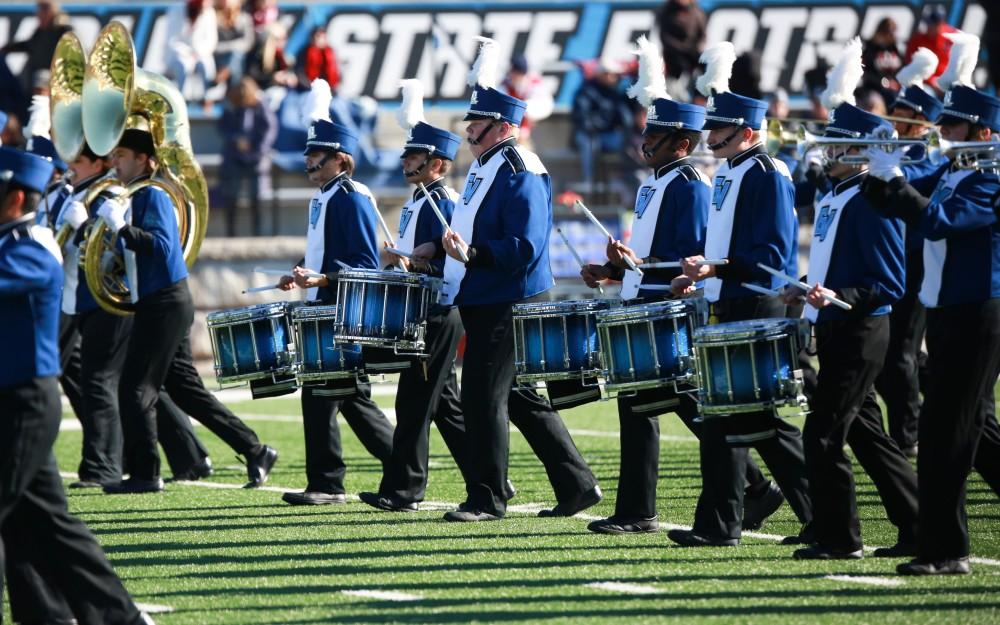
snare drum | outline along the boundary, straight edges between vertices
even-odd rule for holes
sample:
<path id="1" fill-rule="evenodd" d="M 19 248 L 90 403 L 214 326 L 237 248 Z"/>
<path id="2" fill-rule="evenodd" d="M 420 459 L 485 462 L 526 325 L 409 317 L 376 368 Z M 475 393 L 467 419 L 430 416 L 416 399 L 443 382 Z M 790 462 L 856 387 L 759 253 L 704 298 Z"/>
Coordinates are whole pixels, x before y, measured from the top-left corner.
<path id="1" fill-rule="evenodd" d="M 516 378 L 519 383 L 575 379 L 597 376 L 601 371 L 599 348 L 597 336 L 596 312 L 610 308 L 610 300 L 584 300 L 580 301 L 546 302 L 520 304 L 513 306 L 513 329 L 515 345 L 515 366 Z"/>
<path id="2" fill-rule="evenodd" d="M 706 416 L 758 411 L 788 406 L 800 408 L 805 406 L 801 373 L 797 368 L 798 354 L 801 347 L 808 339 L 808 324 L 804 320 L 777 318 L 724 323 L 700 328 L 695 331 L 694 340 L 699 372 L 699 411 Z"/>
<path id="3" fill-rule="evenodd" d="M 337 282 L 337 311 L 336 334 L 338 342 L 348 342 L 374 346 L 393 347 L 397 349 L 418 352 L 423 350 L 425 325 L 428 309 L 435 302 L 441 289 L 442 281 L 422 274 L 358 269 L 339 271 Z"/>
<path id="4" fill-rule="evenodd" d="M 669 383 L 676 385 L 694 379 L 695 372 L 691 348 L 693 330 L 703 322 L 703 300 L 671 300 L 631 306 L 597 313 L 597 321 L 601 353 L 604 367 L 605 387 L 608 391 L 632 390 L 657 387 Z"/>
<path id="5" fill-rule="evenodd" d="M 301 382 L 347 378 L 356 376 L 363 372 L 363 361 L 361 345 L 353 344 L 339 344 L 335 332 L 338 307 L 331 305 L 319 306 L 303 306 L 292 310 L 291 321 L 296 339 L 297 350 L 296 355 L 295 376 Z"/>
<path id="6" fill-rule="evenodd" d="M 213 350 L 215 372 L 219 383 L 246 381 L 272 377 L 276 374 L 291 371 L 295 350 L 289 326 L 287 311 L 293 306 L 287 302 L 276 302 L 211 313 L 206 317 Z"/>

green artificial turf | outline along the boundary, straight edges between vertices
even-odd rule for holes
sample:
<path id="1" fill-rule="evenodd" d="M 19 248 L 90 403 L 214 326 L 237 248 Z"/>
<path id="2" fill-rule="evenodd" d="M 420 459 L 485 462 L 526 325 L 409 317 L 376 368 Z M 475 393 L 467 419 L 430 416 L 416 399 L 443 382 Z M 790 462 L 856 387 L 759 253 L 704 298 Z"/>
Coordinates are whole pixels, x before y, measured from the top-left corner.
<path id="1" fill-rule="evenodd" d="M 69 491 L 70 508 L 89 524 L 137 602 L 171 607 L 174 611 L 155 615 L 156 622 L 167 625 L 277 623 L 686 623 L 906 623 L 1000 623 L 1000 501 L 975 474 L 969 485 L 968 506 L 974 556 L 995 560 L 995 564 L 974 563 L 972 575 L 929 579 L 900 578 L 893 573 L 897 559 L 818 563 L 793 561 L 792 548 L 763 537 L 746 537 L 738 548 L 686 549 L 673 547 L 663 533 L 621 537 L 594 535 L 585 529 L 587 518 L 541 519 L 528 512 L 511 512 L 503 522 L 452 525 L 441 520 L 443 505 L 413 514 L 378 512 L 355 500 L 341 506 L 291 507 L 281 502 L 279 492 L 208 488 L 202 485 L 170 484 L 163 494 L 108 497 L 90 492 Z M 301 488 L 305 485 L 302 431 L 297 397 L 230 404 L 281 455 L 268 486 Z M 689 525 L 700 485 L 695 443 L 676 417 L 663 416 L 659 493 L 661 522 Z M 584 514 L 605 517 L 613 512 L 618 466 L 617 418 L 613 401 L 564 412 L 565 420 L 604 488 L 605 500 Z M 555 503 L 544 472 L 522 437 L 512 432 L 510 476 L 519 491 L 513 503 L 531 510 Z M 432 431 L 432 464 L 427 502 L 458 504 L 465 491 L 459 475 L 436 431 Z M 896 539 L 872 484 L 856 467 L 863 532 L 867 546 L 890 545 Z M 341 420 L 349 493 L 377 489 L 381 469 Z M 244 469 L 220 440 L 199 426 L 198 433 L 209 448 L 217 471 L 207 482 L 237 486 L 245 480 Z M 81 440 L 79 431 L 64 431 L 57 442 L 57 455 L 63 471 L 75 471 Z M 797 533 L 800 525 L 784 505 L 760 532 L 773 535 Z M 353 590 L 403 592 L 411 600 L 401 601 L 344 594 Z M 602 581 L 637 585 L 649 595 L 589 586 Z M 877 577 L 899 586 L 826 579 L 828 575 Z M 377 401 L 389 408 L 393 397 L 382 395 Z"/>

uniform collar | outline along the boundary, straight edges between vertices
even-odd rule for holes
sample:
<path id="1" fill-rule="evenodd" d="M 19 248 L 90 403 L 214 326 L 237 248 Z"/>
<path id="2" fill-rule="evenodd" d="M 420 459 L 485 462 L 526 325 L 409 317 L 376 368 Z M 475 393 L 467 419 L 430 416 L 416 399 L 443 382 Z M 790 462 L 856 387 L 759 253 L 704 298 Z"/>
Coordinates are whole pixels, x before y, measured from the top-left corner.
<path id="1" fill-rule="evenodd" d="M 833 189 L 833 195 L 835 196 L 839 195 L 860 184 L 864 179 L 868 171 L 863 171 L 853 175 L 848 178 L 838 182 Z"/>
<path id="2" fill-rule="evenodd" d="M 321 192 L 327 192 L 331 190 L 337 183 L 349 177 L 346 171 L 343 171 L 325 183 L 321 187 Z"/>
<path id="3" fill-rule="evenodd" d="M 444 186 L 444 177 L 440 177 L 425 186 L 426 189 L 429 193 Z M 414 202 L 418 201 L 425 196 L 419 187 L 414 192 L 412 198 L 413 203 Z"/>
<path id="4" fill-rule="evenodd" d="M 19 227 L 25 224 L 33 223 L 36 217 L 36 212 L 33 211 L 27 214 L 26 214 L 19 218 L 0 226 L 0 237 L 3 237 Z"/>
<path id="5" fill-rule="evenodd" d="M 85 190 L 101 178 L 106 175 L 107 172 L 101 172 L 103 173 L 96 174 L 89 177 L 80 181 L 80 182 L 73 186 L 73 190 L 77 193 Z"/>
<path id="6" fill-rule="evenodd" d="M 131 180 L 123 186 L 127 186 L 144 181 L 149 180 L 153 177 L 151 173 L 146 173 L 138 176 Z"/>
<path id="7" fill-rule="evenodd" d="M 759 154 L 766 154 L 767 152 L 762 143 L 758 143 L 753 146 L 729 159 L 729 164 L 731 168 L 737 167 L 738 166 L 747 160 Z"/>
<path id="8" fill-rule="evenodd" d="M 484 165 L 498 152 L 506 147 L 510 146 L 513 147 L 517 145 L 516 137 L 509 137 L 489 149 L 485 152 L 477 159 L 480 166 Z"/>
<path id="9" fill-rule="evenodd" d="M 657 169 L 654 174 L 655 179 L 659 179 L 674 169 L 682 165 L 689 163 L 689 157 L 681 157 L 662 166 Z"/>

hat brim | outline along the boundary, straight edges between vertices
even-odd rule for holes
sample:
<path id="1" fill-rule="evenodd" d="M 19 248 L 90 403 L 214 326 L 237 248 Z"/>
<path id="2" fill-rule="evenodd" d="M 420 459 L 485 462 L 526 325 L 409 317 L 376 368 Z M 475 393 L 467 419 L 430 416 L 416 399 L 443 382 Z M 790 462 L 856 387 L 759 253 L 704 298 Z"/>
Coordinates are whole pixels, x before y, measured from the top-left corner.
<path id="1" fill-rule="evenodd" d="M 957 124 L 962 122 L 971 123 L 968 119 L 961 117 L 942 112 L 937 118 L 934 122 L 936 125 Z"/>
<path id="2" fill-rule="evenodd" d="M 462 121 L 471 121 L 484 120 L 499 121 L 496 117 L 471 113 L 467 113 Z"/>
<path id="3" fill-rule="evenodd" d="M 710 120 L 706 120 L 701 130 L 716 130 L 729 127 L 734 127 L 738 125 L 721 121 Z"/>
<path id="4" fill-rule="evenodd" d="M 328 152 L 332 153 L 341 152 L 344 150 L 337 150 L 327 146 L 315 145 L 310 145 L 308 143 L 302 154 L 305 156 L 312 152 Z"/>

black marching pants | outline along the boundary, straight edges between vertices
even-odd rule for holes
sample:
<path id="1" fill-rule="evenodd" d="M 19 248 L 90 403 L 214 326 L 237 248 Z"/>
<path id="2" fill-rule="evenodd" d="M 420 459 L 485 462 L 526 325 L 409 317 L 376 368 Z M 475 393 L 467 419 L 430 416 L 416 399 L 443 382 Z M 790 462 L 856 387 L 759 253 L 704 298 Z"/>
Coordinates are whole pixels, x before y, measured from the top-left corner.
<path id="1" fill-rule="evenodd" d="M 45 618 L 67 618 L 67 606 L 81 625 L 112 625 L 133 623 L 139 616 L 139 612 L 97 542 L 84 523 L 68 512 L 66 499 L 52 448 L 62 415 L 56 378 L 35 378 L 30 382 L 0 391 L 0 476 L 0 523 L 3 539 L 0 549 L 0 578 L 8 569 L 16 572 L 10 586 L 12 609 L 17 620 L 29 620 L 41 615 Z M 19 541 L 13 549 L 12 563 L 5 563 L 4 544 Z M 0 579 L 0 594 L 4 586 Z"/>
<path id="2" fill-rule="evenodd" d="M 519 429 L 537 457 L 541 460 L 559 503 L 568 504 L 596 485 L 596 478 L 579 452 L 559 415 L 536 391 L 514 390 L 514 356 L 512 304 L 459 307 L 467 339 L 463 369 L 461 395 L 472 462 L 472 479 L 467 483 L 468 507 L 502 517 L 506 510 L 507 490 L 506 486 L 509 462 L 509 421 Z"/>
<path id="3" fill-rule="evenodd" d="M 846 442 L 875 484 L 891 522 L 898 527 L 898 541 L 913 544 L 916 539 L 917 509 L 917 479 L 912 467 L 896 443 L 886 434 L 872 388 L 873 383 L 881 368 L 889 342 L 890 319 L 886 315 L 825 322 L 814 326 L 819 362 L 818 385 L 804 429 L 805 452 L 814 513 L 813 527 L 817 542 L 826 548 L 846 552 L 858 550 L 863 546 L 852 465 L 844 450 Z"/>
<path id="4" fill-rule="evenodd" d="M 749 454 L 748 450 L 724 451 L 726 432 L 725 418 L 713 418 L 703 421 L 700 448 L 702 479 L 702 492 L 696 508 L 694 530 L 700 533 L 719 538 L 739 538 L 741 534 L 744 489 L 742 488 Z M 753 443 L 800 522 L 808 523 L 813 519 L 801 433 L 798 428 L 783 419 L 774 419 L 776 436 Z M 719 323 L 755 319 L 784 317 L 786 307 L 779 298 L 761 296 L 724 300 L 712 305 L 712 313 Z"/>
<path id="5" fill-rule="evenodd" d="M 70 404 L 75 414 L 78 418 L 83 414 L 84 408 L 80 377 L 81 377 L 81 337 L 75 316 L 60 313 L 58 344 L 60 352 L 60 368 L 62 373 L 59 378 L 60 385 Z"/>
<path id="6" fill-rule="evenodd" d="M 466 481 L 471 477 L 469 471 L 469 458 L 464 419 L 461 409 L 457 379 L 454 365 L 457 347 L 463 332 L 460 316 L 455 307 L 427 316 L 426 343 L 427 358 L 416 359 L 412 366 L 400 373 L 395 403 L 396 425 L 393 435 L 392 451 L 379 488 L 379 494 L 407 502 L 418 502 L 424 499 L 428 473 L 430 424 L 433 420 Z"/>
<path id="7" fill-rule="evenodd" d="M 383 471 L 392 451 L 393 426 L 371 398 L 371 390 L 366 376 L 345 384 L 340 380 L 317 386 L 303 386 L 301 394 L 301 405 L 303 417 L 305 440 L 307 483 L 306 491 L 333 494 L 345 494 L 344 479 L 346 471 L 337 416 L 338 412 L 343 413 L 346 421 L 368 452 L 382 463 Z"/>
<path id="8" fill-rule="evenodd" d="M 932 561 L 969 556 L 969 538 L 965 506 L 967 477 L 980 453 L 995 460 L 1000 454 L 995 438 L 983 436 L 987 414 L 985 394 L 991 392 L 1000 370 L 1000 299 L 929 309 L 927 331 L 929 382 L 920 416 L 918 468 L 919 482 L 919 556 Z"/>

